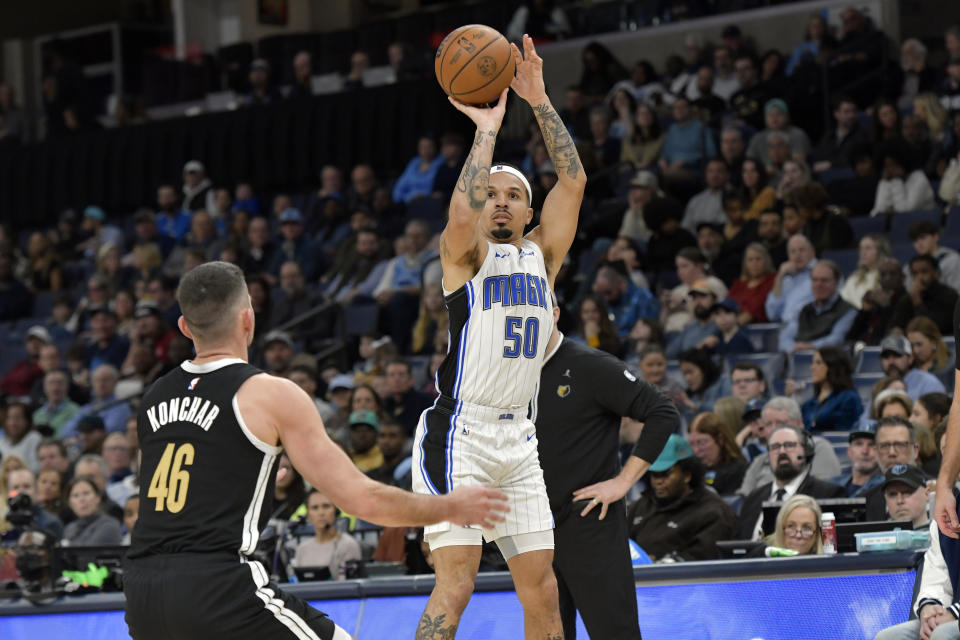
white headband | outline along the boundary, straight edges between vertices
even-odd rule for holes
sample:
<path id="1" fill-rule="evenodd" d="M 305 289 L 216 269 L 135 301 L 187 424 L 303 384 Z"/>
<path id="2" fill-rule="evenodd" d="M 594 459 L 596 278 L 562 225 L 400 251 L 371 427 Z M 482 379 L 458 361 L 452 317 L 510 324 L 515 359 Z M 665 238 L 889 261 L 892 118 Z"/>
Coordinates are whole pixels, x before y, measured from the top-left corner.
<path id="1" fill-rule="evenodd" d="M 511 166 L 505 165 L 493 165 L 490 170 L 490 175 L 501 172 L 505 172 L 518 178 L 522 183 L 526 190 L 528 197 L 528 203 L 532 208 L 532 189 L 527 179 L 523 174 L 523 173 Z"/>

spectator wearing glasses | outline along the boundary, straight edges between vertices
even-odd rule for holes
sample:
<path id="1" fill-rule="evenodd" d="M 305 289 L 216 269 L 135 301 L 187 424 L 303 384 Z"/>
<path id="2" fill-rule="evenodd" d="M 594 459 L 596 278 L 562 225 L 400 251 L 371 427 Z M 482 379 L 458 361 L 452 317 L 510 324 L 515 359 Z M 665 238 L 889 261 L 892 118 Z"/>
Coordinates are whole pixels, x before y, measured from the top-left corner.
<path id="1" fill-rule="evenodd" d="M 916 465 L 919 457 L 919 447 L 914 426 L 906 419 L 898 417 L 887 417 L 879 420 L 876 425 L 876 443 L 878 455 L 878 463 L 881 469 L 885 473 L 896 465 Z M 884 494 L 882 486 L 877 486 L 862 494 L 866 499 L 866 520 L 871 521 L 886 520 L 887 512 Z"/>
<path id="2" fill-rule="evenodd" d="M 846 489 L 848 497 L 858 497 L 863 495 L 868 491 L 884 482 L 884 474 L 878 463 L 878 453 L 876 445 L 876 433 L 872 423 L 854 429 L 848 436 L 847 456 L 851 463 L 851 472 L 842 476 L 837 477 L 833 481 Z"/>
<path id="3" fill-rule="evenodd" d="M 801 409 L 794 399 L 778 395 L 763 405 L 761 417 L 762 424 L 754 426 L 760 446 L 766 447 L 768 437 L 776 427 L 783 425 L 791 426 L 800 431 L 804 431 Z M 813 435 L 812 440 L 814 451 L 809 471 L 812 476 L 824 480 L 828 480 L 841 474 L 841 467 L 831 443 L 824 438 Z M 769 453 L 764 452 L 753 458 L 744 477 L 743 483 L 737 493 L 747 496 L 759 487 L 775 480 L 774 472 L 769 460 Z"/>
<path id="4" fill-rule="evenodd" d="M 794 550 L 803 555 L 820 555 L 824 552 L 822 546 L 821 525 L 822 511 L 814 498 L 803 494 L 796 494 L 784 502 L 777 514 L 775 532 L 764 539 L 766 545 Z M 750 556 L 763 556 L 766 547 L 751 552 Z"/>
<path id="5" fill-rule="evenodd" d="M 857 313 L 856 309 L 840 297 L 839 286 L 842 279 L 842 272 L 837 264 L 829 260 L 822 260 L 812 267 L 810 277 L 810 289 L 813 299 L 801 308 L 797 316 L 783 316 L 787 323 L 780 332 L 779 349 L 785 352 L 791 352 L 842 345 L 845 337 L 853 323 Z"/>
<path id="6" fill-rule="evenodd" d="M 811 437 L 795 426 L 779 425 L 772 430 L 769 437 L 768 452 L 769 463 L 774 475 L 774 480 L 757 488 L 744 499 L 738 522 L 738 539 L 761 539 L 763 519 L 762 503 L 768 500 L 782 501 L 796 494 L 805 494 L 817 499 L 847 497 L 844 487 L 813 477 L 810 473 L 810 463 L 814 456 L 814 446 Z"/>
<path id="7" fill-rule="evenodd" d="M 764 399 L 767 393 L 767 386 L 762 368 L 754 362 L 741 361 L 734 364 L 730 375 L 731 381 L 732 394 L 748 403 L 755 399 Z"/>

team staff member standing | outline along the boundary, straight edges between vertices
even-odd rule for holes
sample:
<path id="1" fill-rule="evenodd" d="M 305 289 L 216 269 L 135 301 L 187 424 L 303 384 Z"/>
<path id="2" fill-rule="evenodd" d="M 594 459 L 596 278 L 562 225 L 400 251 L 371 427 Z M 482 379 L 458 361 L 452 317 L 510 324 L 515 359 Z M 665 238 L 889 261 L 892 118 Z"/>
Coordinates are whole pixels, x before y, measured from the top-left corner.
<path id="1" fill-rule="evenodd" d="M 590 637 L 612 640 L 641 640 L 634 580 L 628 544 L 628 528 L 623 497 L 661 452 L 670 434 L 680 428 L 680 416 L 670 399 L 653 386 L 634 377 L 623 362 L 606 353 L 563 337 L 556 326 L 559 310 L 554 306 L 554 331 L 548 343 L 535 413 L 539 455 L 555 524 L 554 534 L 555 548 L 553 564 L 558 583 L 560 612 L 566 640 L 576 638 L 576 613 L 578 609 Z M 619 454 L 620 419 L 626 416 L 645 424 L 628 462 L 620 469 Z"/>
<path id="2" fill-rule="evenodd" d="M 506 497 L 500 491 L 479 487 L 459 489 L 442 497 L 419 496 L 378 483 L 359 472 L 344 452 L 329 439 L 312 399 L 292 381 L 266 374 L 245 361 L 254 333 L 254 314 L 242 271 L 231 263 L 211 262 L 193 269 L 182 279 L 178 293 L 180 330 L 193 341 L 197 355 L 158 380 L 143 397 L 137 428 L 142 457 L 140 511 L 125 569 L 126 621 L 133 639 L 182 640 L 293 638 L 300 640 L 343 640 L 351 637 L 322 613 L 270 583 L 264 566 L 251 558 L 271 512 L 279 457 L 285 446 L 292 463 L 316 489 L 356 517 L 388 526 L 426 525 L 439 521 L 479 524 L 486 528 L 504 520 L 497 513 Z"/>

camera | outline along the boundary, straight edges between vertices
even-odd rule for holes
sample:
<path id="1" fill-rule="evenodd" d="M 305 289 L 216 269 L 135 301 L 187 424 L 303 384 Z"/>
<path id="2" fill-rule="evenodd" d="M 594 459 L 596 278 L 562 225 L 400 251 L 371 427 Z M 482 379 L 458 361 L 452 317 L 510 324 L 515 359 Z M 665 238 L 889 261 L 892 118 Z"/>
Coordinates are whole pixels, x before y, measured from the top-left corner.
<path id="1" fill-rule="evenodd" d="M 12 492 L 7 501 L 8 505 L 7 521 L 16 528 L 23 529 L 29 526 L 34 520 L 36 513 L 30 496 L 22 492 Z"/>

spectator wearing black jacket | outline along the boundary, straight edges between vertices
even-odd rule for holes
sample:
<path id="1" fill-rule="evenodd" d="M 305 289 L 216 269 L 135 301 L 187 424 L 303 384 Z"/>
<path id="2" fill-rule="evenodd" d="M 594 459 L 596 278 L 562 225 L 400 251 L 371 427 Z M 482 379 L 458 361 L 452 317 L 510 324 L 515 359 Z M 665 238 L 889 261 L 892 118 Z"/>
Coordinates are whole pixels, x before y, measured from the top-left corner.
<path id="1" fill-rule="evenodd" d="M 842 95 L 836 100 L 833 112 L 835 127 L 825 133 L 814 150 L 812 157 L 813 161 L 812 168 L 814 172 L 818 173 L 832 169 L 844 168 L 850 166 L 850 154 L 854 146 L 868 139 L 868 132 L 860 126 L 857 120 L 857 104 L 850 96 Z"/>
<path id="2" fill-rule="evenodd" d="M 679 225 L 683 215 L 682 205 L 675 199 L 668 197 L 657 197 L 650 201 L 644 208 L 643 216 L 647 227 L 653 232 L 647 246 L 647 264 L 652 272 L 657 273 L 674 271 L 675 266 L 675 258 L 681 248 L 696 246 L 696 238 L 688 231 Z"/>
<path id="3" fill-rule="evenodd" d="M 846 497 L 846 490 L 841 486 L 815 478 L 809 473 L 814 451 L 814 445 L 811 435 L 793 426 L 781 425 L 774 428 L 768 437 L 769 460 L 775 480 L 759 487 L 745 498 L 740 511 L 737 528 L 737 539 L 761 539 L 766 532 L 762 529 L 763 521 L 763 502 L 770 500 L 781 502 L 793 495 L 800 493 L 818 499 Z"/>
<path id="4" fill-rule="evenodd" d="M 854 247 L 855 237 L 853 231 L 845 216 L 839 214 L 827 207 L 829 196 L 822 185 L 811 181 L 797 187 L 792 193 L 794 202 L 800 214 L 806 221 L 803 232 L 811 241 L 818 256 L 827 251 Z"/>

